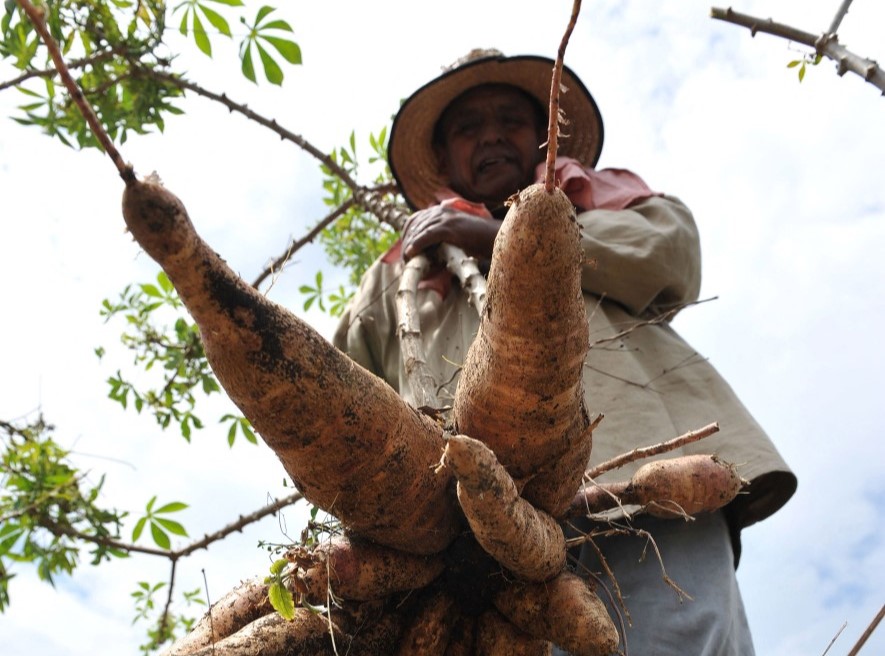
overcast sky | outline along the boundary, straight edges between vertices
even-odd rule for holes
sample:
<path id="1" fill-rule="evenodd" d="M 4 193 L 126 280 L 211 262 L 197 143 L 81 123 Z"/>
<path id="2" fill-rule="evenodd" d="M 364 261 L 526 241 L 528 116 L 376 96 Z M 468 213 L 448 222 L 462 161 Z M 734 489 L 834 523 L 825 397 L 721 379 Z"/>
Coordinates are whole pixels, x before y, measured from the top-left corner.
<path id="1" fill-rule="evenodd" d="M 845 654 L 885 601 L 885 481 L 883 477 L 885 273 L 885 102 L 877 89 L 850 74 L 840 79 L 829 60 L 809 71 L 802 85 L 786 64 L 804 51 L 786 41 L 710 19 L 706 2 L 586 2 L 565 58 L 594 93 L 605 119 L 606 142 L 599 167 L 630 167 L 656 189 L 679 196 L 693 210 L 701 231 L 704 266 L 702 297 L 717 299 L 682 312 L 673 325 L 725 375 L 799 476 L 799 492 L 779 514 L 744 531 L 744 553 L 738 574 L 759 654 L 821 655 L 844 623 L 848 625 L 829 654 Z M 106 472 L 104 503 L 138 514 L 151 496 L 192 504 L 179 518 L 198 537 L 286 492 L 283 471 L 268 449 L 239 443 L 230 453 L 222 432 L 210 426 L 187 444 L 178 435 L 108 401 L 105 380 L 117 370 L 134 371 L 117 343 L 122 324 L 104 324 L 98 313 L 102 298 L 115 298 L 127 283 L 153 280 L 158 268 L 125 236 L 119 206 L 122 184 L 110 162 L 94 152 L 76 153 L 7 118 L 23 96 L 8 90 L 0 95 L 0 277 L 4 290 L 0 370 L 0 419 L 11 420 L 41 410 L 93 481 Z M 283 90 L 239 80 L 233 47 L 208 64 L 200 55 L 183 58 L 193 78 L 271 117 L 326 151 L 345 142 L 352 128 L 365 155 L 368 132 L 386 125 L 401 99 L 472 47 L 497 47 L 506 53 L 554 55 L 570 12 L 570 2 L 451 0 L 444 4 L 378 0 L 370 2 L 282 3 L 303 52 L 304 67 L 288 68 Z M 294 146 L 200 98 L 188 97 L 183 117 L 169 119 L 166 134 L 132 138 L 121 150 L 140 175 L 157 169 L 167 186 L 183 199 L 200 233 L 247 281 L 324 213 L 317 163 Z M 0 645 L 5 656 L 40 654 L 71 656 L 137 653 L 145 627 L 131 624 L 136 581 L 165 581 L 169 570 L 160 559 L 138 557 L 97 568 L 84 564 L 72 577 L 58 576 L 55 589 L 39 581 L 28 566 L 16 566 L 11 609 L 0 618 Z M 298 538 L 305 514 L 289 509 L 282 524 L 272 518 L 180 563 L 176 590 L 203 588 L 203 571 L 214 600 L 240 580 L 267 572 L 268 560 L 255 543 Z M 733 8 L 819 33 L 828 27 L 839 0 L 743 0 Z M 840 31 L 841 42 L 859 54 L 884 60 L 885 6 L 876 0 L 856 0 Z M 299 311 L 298 287 L 322 267 L 335 278 L 315 248 L 302 252 L 269 293 L 273 299 Z M 879 629 L 862 653 L 885 654 L 885 629 Z M 335 322 L 312 313 L 308 318 L 328 337 Z M 201 413 L 207 418 L 229 406 L 219 401 Z M 92 353 L 101 344 L 110 352 L 101 362 Z M 0 62 L 0 81 L 14 74 Z"/>

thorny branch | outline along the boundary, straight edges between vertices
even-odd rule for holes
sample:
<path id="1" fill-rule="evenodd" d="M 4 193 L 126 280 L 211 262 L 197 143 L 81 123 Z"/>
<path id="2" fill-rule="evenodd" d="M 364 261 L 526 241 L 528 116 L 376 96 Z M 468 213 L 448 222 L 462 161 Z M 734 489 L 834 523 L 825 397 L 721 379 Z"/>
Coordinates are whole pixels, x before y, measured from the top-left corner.
<path id="1" fill-rule="evenodd" d="M 818 35 L 806 32 L 785 24 L 775 22 L 771 19 L 763 19 L 733 11 L 730 7 L 726 9 L 714 7 L 711 10 L 711 17 L 748 28 L 753 36 L 759 31 L 800 43 L 813 48 L 819 54 L 836 62 L 837 74 L 841 76 L 850 71 L 858 75 L 871 84 L 875 86 L 885 95 L 885 71 L 873 60 L 854 54 L 838 42 L 838 37 L 832 30 Z M 842 15 L 837 14 L 832 26 L 838 27 L 841 22 Z M 847 2 L 842 5 L 847 12 Z"/>

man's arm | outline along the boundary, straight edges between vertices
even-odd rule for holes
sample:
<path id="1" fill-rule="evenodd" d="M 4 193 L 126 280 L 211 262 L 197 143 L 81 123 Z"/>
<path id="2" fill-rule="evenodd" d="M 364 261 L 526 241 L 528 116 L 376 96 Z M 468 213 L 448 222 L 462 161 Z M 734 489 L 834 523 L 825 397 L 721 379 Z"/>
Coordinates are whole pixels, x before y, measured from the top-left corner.
<path id="1" fill-rule="evenodd" d="M 582 287 L 586 293 L 603 296 L 624 306 L 633 314 L 657 313 L 697 300 L 700 289 L 701 275 L 700 245 L 698 231 L 690 211 L 676 198 L 665 196 L 653 196 L 638 202 L 624 210 L 591 210 L 578 214 L 583 249 L 586 259 L 582 277 Z"/>

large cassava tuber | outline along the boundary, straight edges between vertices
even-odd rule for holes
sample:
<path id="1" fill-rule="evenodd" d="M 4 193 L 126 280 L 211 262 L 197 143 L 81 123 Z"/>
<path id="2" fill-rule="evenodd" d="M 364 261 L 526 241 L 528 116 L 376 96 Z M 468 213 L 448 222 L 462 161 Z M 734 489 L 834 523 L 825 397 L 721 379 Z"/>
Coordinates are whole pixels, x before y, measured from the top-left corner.
<path id="1" fill-rule="evenodd" d="M 196 233 L 181 201 L 155 181 L 128 184 L 123 197 L 123 215 L 134 238 L 165 271 L 200 330 L 207 358 L 227 393 L 278 456 L 289 475 L 308 500 L 335 514 L 349 529 L 385 545 L 421 554 L 440 552 L 454 538 L 458 525 L 454 507 L 447 501 L 449 480 L 432 469 L 443 447 L 441 427 L 403 402 L 388 385 L 343 355 L 305 323 L 243 282 Z"/>
<path id="2" fill-rule="evenodd" d="M 477 336 L 468 352 L 455 397 L 453 414 L 456 431 L 484 441 L 516 480 L 528 479 L 522 495 L 538 507 L 557 517 L 567 507 L 580 483 L 590 453 L 591 435 L 585 406 L 581 372 L 589 344 L 586 315 L 580 281 L 583 258 L 575 212 L 570 200 L 560 189 L 549 194 L 542 185 L 533 185 L 511 198 L 511 206 L 496 239 L 488 279 L 487 300 Z"/>
<path id="3" fill-rule="evenodd" d="M 166 272 L 199 327 L 208 360 L 224 388 L 275 453 L 306 498 L 339 518 L 348 533 L 312 550 L 291 552 L 293 590 L 314 603 L 334 603 L 325 616 L 300 607 L 293 622 L 286 622 L 265 603 L 263 584 L 249 582 L 215 605 L 193 633 L 172 647 L 170 656 L 253 654 L 336 654 L 543 655 L 556 643 L 578 654 L 606 654 L 616 649 L 618 636 L 600 601 L 584 581 L 564 570 L 565 546 L 559 525 L 578 489 L 591 448 L 591 429 L 584 406 L 581 370 L 588 343 L 580 285 L 581 255 L 573 208 L 563 193 L 532 186 L 515 198 L 496 242 L 481 330 L 468 356 L 454 403 L 455 428 L 468 436 L 445 437 L 441 426 L 404 402 L 387 384 L 349 360 L 300 320 L 244 283 L 197 235 L 181 202 L 154 180 L 128 184 L 122 210 L 132 235 Z M 659 476 L 642 485 L 661 485 Z"/>

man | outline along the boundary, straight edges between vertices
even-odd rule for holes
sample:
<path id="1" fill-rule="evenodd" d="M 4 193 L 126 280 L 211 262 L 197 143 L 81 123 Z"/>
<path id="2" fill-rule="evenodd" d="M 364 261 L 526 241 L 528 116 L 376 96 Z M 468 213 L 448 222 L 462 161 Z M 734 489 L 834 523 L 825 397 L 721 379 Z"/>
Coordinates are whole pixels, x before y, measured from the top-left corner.
<path id="1" fill-rule="evenodd" d="M 651 190 L 637 175 L 622 169 L 594 170 L 603 142 L 603 123 L 594 99 L 574 73 L 564 69 L 561 106 L 569 122 L 557 162 L 557 180 L 576 207 L 587 263 L 582 278 L 591 347 L 585 365 L 584 386 L 588 411 L 606 416 L 594 433 L 593 463 L 602 461 L 637 447 L 662 441 L 717 420 L 722 428 L 719 434 L 670 454 L 713 453 L 740 466 L 741 475 L 751 481 L 749 491 L 721 511 L 691 521 L 633 519 L 630 526 L 652 535 L 668 574 L 694 601 L 685 601 L 665 583 L 661 566 L 645 538 L 633 533 L 596 542 L 620 587 L 632 624 L 626 631 L 626 645 L 633 654 L 747 655 L 754 652 L 734 572 L 740 553 L 740 529 L 775 513 L 793 494 L 797 481 L 770 441 L 717 372 L 672 330 L 668 321 L 684 305 L 697 300 L 700 287 L 699 237 L 691 213 L 678 199 Z M 372 266 L 342 320 L 334 342 L 359 363 L 386 379 L 406 400 L 411 400 L 397 339 L 394 297 L 403 261 L 444 242 L 458 246 L 481 260 L 489 258 L 508 197 L 541 176 L 551 60 L 533 56 L 505 57 L 496 51 L 475 51 L 407 98 L 394 120 L 388 158 L 403 195 L 416 211 L 405 225 L 401 243 Z M 460 288 L 444 270 L 422 280 L 418 300 L 423 342 L 429 366 L 450 395 L 457 383 L 458 364 L 463 361 L 480 321 Z M 594 548 L 582 548 L 576 570 L 582 573 L 604 571 Z M 627 479 L 642 462 L 602 476 L 598 482 Z M 589 523 L 574 528 L 587 531 Z"/>

